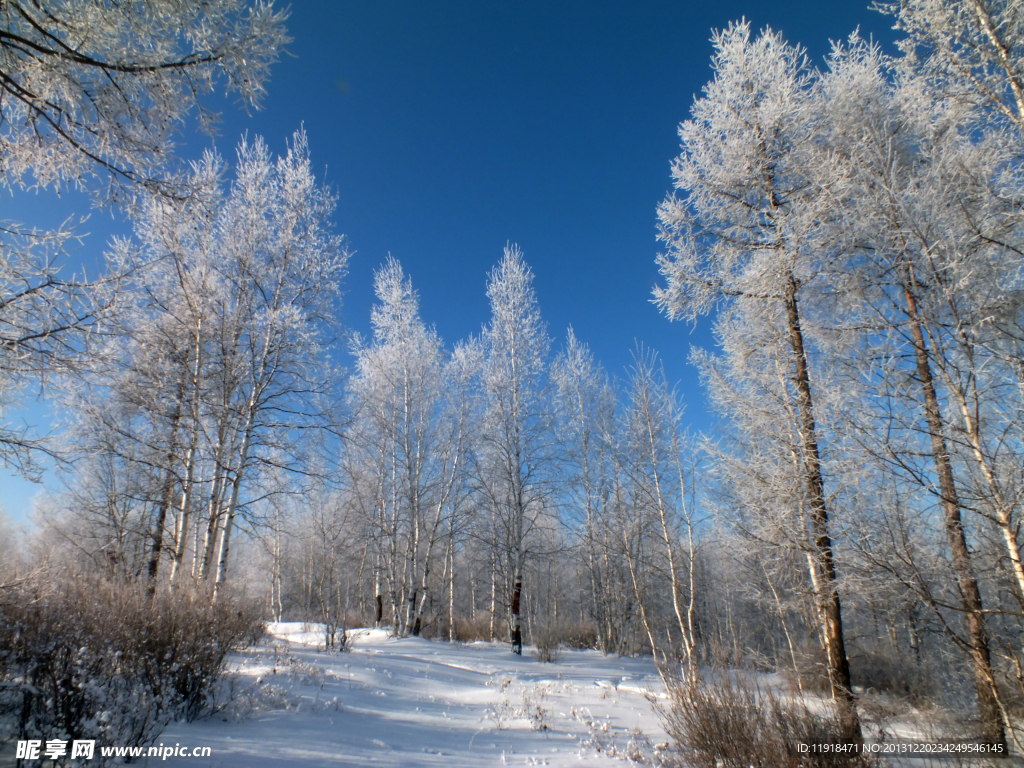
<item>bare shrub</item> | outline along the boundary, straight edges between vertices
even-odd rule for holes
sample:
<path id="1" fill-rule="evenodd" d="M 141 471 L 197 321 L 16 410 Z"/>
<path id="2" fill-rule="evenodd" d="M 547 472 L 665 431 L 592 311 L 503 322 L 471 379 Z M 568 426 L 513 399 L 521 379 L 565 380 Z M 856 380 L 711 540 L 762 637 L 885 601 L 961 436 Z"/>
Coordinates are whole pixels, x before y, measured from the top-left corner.
<path id="1" fill-rule="evenodd" d="M 372 627 L 374 622 L 372 617 L 358 610 L 351 610 L 346 613 L 345 620 L 345 626 L 350 629 Z"/>
<path id="2" fill-rule="evenodd" d="M 903 656 L 893 655 L 877 652 L 861 652 L 851 656 L 850 661 L 852 678 L 856 684 L 880 693 L 891 694 L 907 700 L 917 706 L 924 705 L 938 698 L 940 692 L 927 666 L 917 664 Z"/>
<path id="3" fill-rule="evenodd" d="M 348 634 L 345 616 L 332 613 L 325 612 L 320 626 L 324 637 L 324 652 L 332 651 L 343 652 L 348 650 Z"/>
<path id="4" fill-rule="evenodd" d="M 486 642 L 491 641 L 489 616 L 481 614 L 474 619 L 470 619 L 457 617 L 454 619 L 453 634 L 454 640 L 461 642 L 471 642 L 482 641 Z"/>
<path id="5" fill-rule="evenodd" d="M 688 681 L 677 680 L 669 684 L 670 701 L 663 713 L 663 723 L 684 763 L 695 768 L 829 768 L 835 766 L 869 766 L 869 761 L 840 752 L 800 751 L 800 745 L 819 744 L 842 745 L 838 716 L 827 702 L 821 713 L 812 712 L 804 703 L 783 701 L 769 689 L 763 689 L 756 683 L 722 674 L 709 680 L 698 678 Z"/>
<path id="6" fill-rule="evenodd" d="M 431 639 L 448 640 L 448 629 L 447 620 L 439 614 L 433 611 L 425 610 L 409 628 L 411 634 L 426 639 Z"/>
<path id="7" fill-rule="evenodd" d="M 154 668 L 153 681 L 159 687 L 172 685 L 184 717 L 190 721 L 202 715 L 207 708 L 213 686 L 223 669 L 227 654 L 233 649 L 250 646 L 262 639 L 266 626 L 257 602 L 220 595 L 216 603 L 211 603 L 205 594 L 181 592 L 157 595 L 148 614 L 144 610 L 137 614 L 139 622 L 138 630 L 149 638 L 136 652 L 139 665 Z M 123 639 L 126 648 L 131 646 L 131 636 Z"/>
<path id="8" fill-rule="evenodd" d="M 562 629 L 559 625 L 546 625 L 534 628 L 533 633 L 534 647 L 534 655 L 537 660 L 544 663 L 555 662 L 560 658 L 563 634 Z"/>
<path id="9" fill-rule="evenodd" d="M 18 739 L 47 739 L 60 732 L 70 739 L 86 739 L 127 746 L 142 746 L 152 743 L 170 720 L 180 717 L 193 719 L 207 710 L 214 685 L 223 668 L 227 653 L 234 647 L 247 645 L 262 635 L 262 620 L 254 604 L 225 598 L 212 605 L 207 595 L 185 592 L 158 594 L 151 599 L 142 588 L 79 575 L 52 582 L 40 579 L 6 589 L 0 596 L 0 712 L 1 732 Z"/>
<path id="10" fill-rule="evenodd" d="M 583 622 L 562 623 L 559 630 L 561 634 L 561 642 L 565 647 L 585 650 L 598 648 L 598 636 L 596 623 L 590 621 Z"/>
<path id="11" fill-rule="evenodd" d="M 812 693 L 826 696 L 832 694 L 824 654 L 819 646 L 807 644 L 796 648 L 794 653 L 778 657 L 773 664 L 773 670 L 778 672 L 786 681 L 791 692 L 803 694 Z"/>

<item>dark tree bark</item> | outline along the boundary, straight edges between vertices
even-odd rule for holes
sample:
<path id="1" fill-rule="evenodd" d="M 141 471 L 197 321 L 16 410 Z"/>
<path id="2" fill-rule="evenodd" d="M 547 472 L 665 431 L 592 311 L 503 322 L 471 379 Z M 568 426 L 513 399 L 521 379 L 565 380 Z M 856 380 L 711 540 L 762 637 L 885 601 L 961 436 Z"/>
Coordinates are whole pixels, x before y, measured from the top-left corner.
<path id="1" fill-rule="evenodd" d="M 512 629 L 511 644 L 513 652 L 518 655 L 522 655 L 522 639 L 521 628 L 520 601 L 522 582 L 521 576 L 517 575 L 515 578 L 512 602 Z"/>
<path id="2" fill-rule="evenodd" d="M 845 740 L 852 743 L 862 743 L 862 734 L 851 683 L 850 669 L 844 639 L 841 603 L 828 523 L 828 512 L 824 490 L 809 374 L 796 295 L 798 286 L 795 277 L 790 273 L 785 297 L 790 343 L 795 367 L 794 376 L 805 466 L 805 480 L 814 534 L 814 557 L 820 580 L 819 601 L 827 647 L 829 680 L 838 711 Z"/>
<path id="3" fill-rule="evenodd" d="M 971 560 L 961 517 L 961 507 L 943 427 L 944 422 L 931 370 L 929 352 L 922 325 L 912 269 L 907 266 L 905 270 L 904 295 L 907 315 L 914 346 L 917 378 L 920 382 L 931 446 L 944 512 L 944 525 L 952 556 L 967 625 L 983 739 L 989 743 L 1001 745 L 1005 753 L 1006 739 L 1002 715 L 995 695 L 990 653 L 980 591 Z"/>
<path id="4" fill-rule="evenodd" d="M 178 389 L 176 404 L 170 422 L 170 443 L 166 456 L 165 479 L 162 487 L 160 500 L 151 536 L 150 556 L 148 566 L 147 595 L 151 598 L 155 596 L 159 565 L 162 554 L 167 512 L 172 503 L 172 498 L 174 487 L 174 478 L 173 463 L 176 457 L 178 444 L 178 433 L 181 417 L 181 404 L 184 394 L 186 380 L 184 376 Z"/>

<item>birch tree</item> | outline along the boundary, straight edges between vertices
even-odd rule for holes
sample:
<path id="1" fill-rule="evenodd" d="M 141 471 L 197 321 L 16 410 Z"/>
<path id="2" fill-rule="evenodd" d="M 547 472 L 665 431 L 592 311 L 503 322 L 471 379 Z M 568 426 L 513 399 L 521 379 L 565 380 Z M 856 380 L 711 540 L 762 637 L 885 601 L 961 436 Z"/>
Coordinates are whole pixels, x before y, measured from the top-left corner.
<path id="1" fill-rule="evenodd" d="M 977 107 L 998 121 L 1010 121 L 1019 130 L 1024 129 L 1024 24 L 1018 3 L 1013 0 L 903 0 L 878 3 L 879 9 L 896 17 L 896 27 L 909 35 L 900 45 L 905 55 L 898 65 L 922 75 L 947 97 Z"/>
<path id="2" fill-rule="evenodd" d="M 500 574 L 510 622 L 512 650 L 519 655 L 522 650 L 521 604 L 524 567 L 531 554 L 531 539 L 550 518 L 554 461 L 552 437 L 553 422 L 548 374 L 548 356 L 551 343 L 541 318 L 533 288 L 533 274 L 517 246 L 506 246 L 502 260 L 490 274 L 487 291 L 491 306 L 491 321 L 483 330 L 484 361 L 482 378 L 486 402 L 483 428 L 478 447 L 476 475 L 491 522 L 492 543 L 498 562 L 491 567 L 495 578 Z"/>
<path id="3" fill-rule="evenodd" d="M 239 146 L 235 183 L 222 212 L 221 242 L 229 291 L 224 303 L 219 338 L 232 344 L 222 367 L 225 382 L 235 385 L 221 418 L 234 417 L 230 428 L 235 449 L 221 484 L 227 489 L 218 546 L 216 585 L 226 580 L 230 540 L 243 484 L 264 450 L 273 447 L 278 456 L 276 463 L 301 458 L 302 443 L 294 441 L 295 431 L 330 426 L 324 419 L 334 388 L 334 370 L 326 354 L 327 326 L 336 308 L 339 283 L 346 271 L 348 255 L 341 238 L 330 230 L 335 198 L 315 181 L 304 132 L 299 131 L 285 155 L 274 160 L 262 140 Z"/>
<path id="4" fill-rule="evenodd" d="M 595 360 L 589 347 L 578 339 L 570 326 L 567 335 L 565 348 L 553 364 L 551 376 L 557 388 L 556 404 L 559 416 L 558 433 L 563 454 L 563 476 L 567 522 L 577 530 L 589 584 L 592 617 L 597 625 L 600 646 L 607 654 L 618 649 L 622 630 L 619 605 L 623 586 L 617 578 L 619 559 L 611 553 L 617 549 L 618 536 L 611 535 L 616 523 L 611 520 L 614 478 L 615 392 L 600 364 Z"/>
<path id="5" fill-rule="evenodd" d="M 439 440 L 443 355 L 440 338 L 419 319 L 418 298 L 398 262 L 391 258 L 374 276 L 378 302 L 372 310 L 373 342 L 356 347 L 357 372 L 351 386 L 355 421 L 349 453 L 348 473 L 353 482 L 364 487 L 365 513 L 372 527 L 376 559 L 377 600 L 380 605 L 386 583 L 394 631 L 399 635 L 411 630 L 416 635 L 443 520 L 444 503 L 438 464 L 442 447 Z"/>
<path id="6" fill-rule="evenodd" d="M 628 399 L 620 419 L 618 455 L 619 474 L 626 493 L 625 527 L 623 534 L 632 589 L 652 651 L 662 653 L 662 663 L 666 663 L 670 654 L 686 675 L 696 674 L 696 521 L 692 492 L 692 474 L 685 469 L 693 458 L 686 438 L 681 432 L 682 407 L 677 395 L 670 387 L 654 353 L 643 349 L 635 351 L 628 387 Z M 671 647 L 667 647 L 658 639 L 668 635 Z"/>
<path id="7" fill-rule="evenodd" d="M 261 466 L 310 470 L 303 452 L 318 428 L 326 428 L 335 381 L 333 367 L 326 357 L 327 328 L 348 258 L 340 237 L 330 232 L 334 198 L 314 180 L 304 135 L 298 132 L 286 156 L 274 161 L 262 140 L 240 146 L 235 180 L 227 194 L 217 191 L 220 163 L 212 157 L 194 173 L 193 185 L 213 190 L 181 207 L 154 196 L 138 222 L 138 240 L 120 242 L 111 255 L 119 269 L 135 275 L 126 290 L 133 302 L 118 320 L 101 359 L 87 379 L 82 412 L 97 414 L 90 424 L 110 431 L 116 424 L 101 417 L 104 410 L 128 404 L 139 424 L 132 439 L 145 441 L 156 479 L 151 498 L 154 514 L 149 573 L 155 582 L 168 520 L 173 508 L 172 570 L 179 575 L 191 521 L 205 508 L 205 539 L 194 545 L 199 577 L 219 587 L 225 580 L 235 518 L 245 503 L 243 492 Z"/>
<path id="8" fill-rule="evenodd" d="M 216 115 L 202 106 L 202 99 L 221 79 L 245 104 L 258 106 L 270 68 L 287 39 L 283 24 L 287 14 L 260 2 L 251 7 L 241 0 L 200 3 L 170 1 L 111 4 L 102 0 L 41 2 L 31 0 L 0 4 L 0 187 L 61 187 L 72 184 L 96 191 L 95 179 L 106 179 L 105 201 L 116 197 L 132 199 L 141 187 L 183 197 L 193 191 L 184 176 L 170 169 L 174 137 L 191 111 L 198 111 L 201 123 L 209 128 Z M 0 219 L 0 419 L 27 381 L 44 381 L 44 373 L 61 371 L 80 361 L 83 331 L 112 307 L 94 296 L 104 288 L 82 276 L 61 275 L 67 245 L 76 235 L 70 222 L 49 233 Z M 0 431 L 0 461 L 24 473 L 35 473 L 34 461 L 53 449 L 29 431 L 2 427 Z"/>

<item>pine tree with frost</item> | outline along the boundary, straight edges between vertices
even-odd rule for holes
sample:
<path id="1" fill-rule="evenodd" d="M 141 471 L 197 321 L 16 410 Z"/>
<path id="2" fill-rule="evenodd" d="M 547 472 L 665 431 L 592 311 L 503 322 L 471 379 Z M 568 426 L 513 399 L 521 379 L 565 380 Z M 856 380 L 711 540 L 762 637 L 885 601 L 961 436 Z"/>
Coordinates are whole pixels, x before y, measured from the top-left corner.
<path id="1" fill-rule="evenodd" d="M 861 733 L 851 682 L 823 470 L 805 306 L 815 289 L 823 254 L 814 240 L 824 213 L 815 197 L 814 141 L 818 129 L 814 75 L 801 49 L 788 45 L 779 34 L 767 30 L 752 41 L 749 24 L 743 21 L 713 36 L 715 79 L 707 85 L 679 130 L 683 153 L 673 162 L 672 175 L 676 191 L 659 206 L 660 237 L 669 249 L 657 259 L 666 284 L 655 292 L 656 303 L 671 318 L 695 318 L 724 303 L 741 313 L 749 305 L 752 316 L 771 311 L 780 321 L 785 332 L 779 341 L 787 349 L 792 401 L 799 415 L 802 491 L 813 528 L 819 603 L 827 645 L 829 678 L 847 740 L 860 741 Z"/>
<path id="2" fill-rule="evenodd" d="M 1021 229 L 1018 205 L 1021 187 L 1016 133 L 1005 129 L 979 132 L 971 109 L 959 97 L 936 96 L 928 81 L 935 74 L 926 69 L 925 76 L 906 70 L 891 84 L 878 50 L 854 37 L 848 46 L 836 46 L 823 85 L 830 116 L 825 128 L 833 166 L 840 168 L 843 185 L 825 185 L 822 192 L 839 214 L 832 225 L 849 247 L 833 268 L 834 281 L 848 289 L 840 307 L 863 350 L 855 378 L 875 390 L 862 399 L 857 419 L 873 449 L 892 472 L 926 488 L 940 508 L 968 634 L 960 646 L 969 650 L 986 740 L 1004 742 L 1004 724 L 996 690 L 982 593 L 963 519 L 973 509 L 995 526 L 1004 544 L 1019 599 L 1024 598 L 1024 573 L 1018 540 L 1020 508 L 1014 501 L 1022 456 L 1019 441 L 1005 439 L 1023 424 L 1015 384 L 1020 381 L 1005 352 L 1017 345 L 992 318 L 1013 302 L 1019 286 Z M 939 606 L 925 593 L 934 611 Z"/>

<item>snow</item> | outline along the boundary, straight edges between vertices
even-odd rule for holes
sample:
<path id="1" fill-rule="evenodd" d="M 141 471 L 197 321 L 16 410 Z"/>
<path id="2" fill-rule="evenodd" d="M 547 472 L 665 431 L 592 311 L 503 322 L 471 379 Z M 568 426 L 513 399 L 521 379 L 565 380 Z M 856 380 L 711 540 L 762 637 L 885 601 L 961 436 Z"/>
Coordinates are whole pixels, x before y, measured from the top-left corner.
<path id="1" fill-rule="evenodd" d="M 384 630 L 351 630 L 349 651 L 323 653 L 323 635 L 300 623 L 271 624 L 268 636 L 260 645 L 233 656 L 234 699 L 208 720 L 171 725 L 156 744 L 211 747 L 211 757 L 149 758 L 149 764 L 256 768 L 285 765 L 322 766 L 445 766 L 535 765 L 572 766 L 628 765 L 638 760 L 656 764 L 655 753 L 667 740 L 652 702 L 665 695 L 651 659 L 605 656 L 596 651 L 564 650 L 556 663 L 540 663 L 527 651 L 519 658 L 503 643 L 446 643 L 414 638 L 393 638 Z"/>

